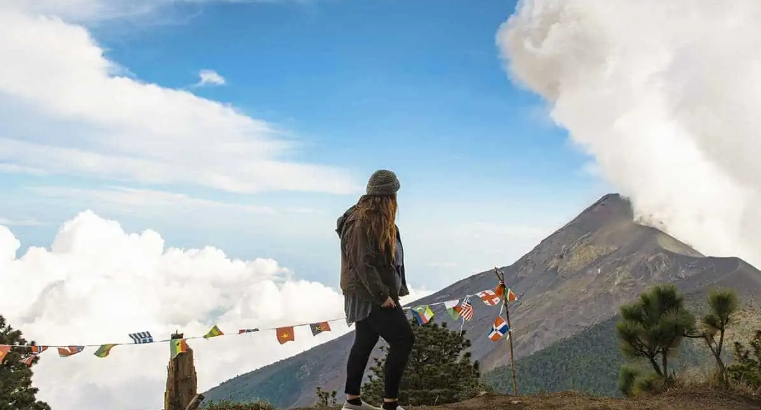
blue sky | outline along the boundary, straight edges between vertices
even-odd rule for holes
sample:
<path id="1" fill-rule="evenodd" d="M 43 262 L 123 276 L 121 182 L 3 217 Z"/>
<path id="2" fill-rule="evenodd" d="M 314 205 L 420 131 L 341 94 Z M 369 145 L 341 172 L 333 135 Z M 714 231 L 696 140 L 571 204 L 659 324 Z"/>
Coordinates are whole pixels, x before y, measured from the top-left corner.
<path id="1" fill-rule="evenodd" d="M 511 83 L 498 56 L 494 35 L 515 7 L 514 2 L 420 1 L 349 1 L 327 0 L 299 2 L 204 2 L 157 7 L 147 15 L 109 20 L 83 19 L 82 24 L 110 59 L 134 80 L 168 89 L 181 89 L 202 98 L 230 105 L 241 113 L 271 125 L 278 137 L 296 144 L 287 154 L 288 160 L 335 168 L 359 185 L 377 168 L 393 169 L 401 180 L 399 225 L 402 230 L 413 284 L 433 289 L 496 264 L 508 264 L 607 191 L 603 183 L 584 169 L 590 159 L 568 143 L 565 131 L 552 125 L 541 98 Z M 172 247 L 218 246 L 237 258 L 273 257 L 301 277 L 337 286 L 337 240 L 332 230 L 336 217 L 356 200 L 359 192 L 311 192 L 277 189 L 249 193 L 233 192 L 189 180 L 152 183 L 129 177 L 113 178 L 98 172 L 14 172 L 1 175 L 0 216 L 11 221 L 35 219 L 40 225 L 10 227 L 24 245 L 49 245 L 60 224 L 85 208 L 118 221 L 129 231 L 156 229 Z M 237 216 L 222 211 L 181 214 L 157 205 L 149 210 L 92 194 L 115 187 L 176 193 L 215 203 L 309 210 L 271 217 L 257 214 Z M 194 87 L 200 70 L 214 70 L 225 79 L 225 84 Z M 18 140 L 25 140 L 33 126 L 25 124 L 4 130 Z M 64 132 L 54 145 L 70 146 Z M 119 144 L 130 145 L 128 135 Z"/>

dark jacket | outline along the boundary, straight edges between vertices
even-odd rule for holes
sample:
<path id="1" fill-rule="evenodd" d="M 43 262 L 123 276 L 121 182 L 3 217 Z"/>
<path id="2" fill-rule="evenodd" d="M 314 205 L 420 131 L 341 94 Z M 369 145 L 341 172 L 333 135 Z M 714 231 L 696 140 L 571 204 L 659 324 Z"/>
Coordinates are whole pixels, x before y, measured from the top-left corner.
<path id="1" fill-rule="evenodd" d="M 389 296 L 396 301 L 401 297 L 409 294 L 407 285 L 403 260 L 400 270 L 402 286 L 397 295 L 395 284 L 395 272 L 390 251 L 381 252 L 380 248 L 367 234 L 368 228 L 353 215 L 354 205 L 338 218 L 336 231 L 341 240 L 341 269 L 340 286 L 344 294 L 354 294 L 362 296 L 379 304 L 383 304 Z M 397 238 L 401 245 L 401 239 L 397 226 Z"/>

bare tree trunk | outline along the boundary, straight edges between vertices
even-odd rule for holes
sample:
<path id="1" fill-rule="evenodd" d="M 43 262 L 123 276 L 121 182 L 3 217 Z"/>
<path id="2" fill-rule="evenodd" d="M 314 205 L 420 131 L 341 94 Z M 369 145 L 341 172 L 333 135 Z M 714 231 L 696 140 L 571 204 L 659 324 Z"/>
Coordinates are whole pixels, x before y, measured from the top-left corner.
<path id="1" fill-rule="evenodd" d="M 196 400 L 198 406 L 203 397 L 197 398 L 197 377 L 194 365 L 194 358 L 192 349 L 188 348 L 187 352 L 179 354 L 169 362 L 166 388 L 164 406 L 164 410 L 186 410 L 193 400 Z M 172 339 L 182 338 L 182 334 L 173 334 Z"/>

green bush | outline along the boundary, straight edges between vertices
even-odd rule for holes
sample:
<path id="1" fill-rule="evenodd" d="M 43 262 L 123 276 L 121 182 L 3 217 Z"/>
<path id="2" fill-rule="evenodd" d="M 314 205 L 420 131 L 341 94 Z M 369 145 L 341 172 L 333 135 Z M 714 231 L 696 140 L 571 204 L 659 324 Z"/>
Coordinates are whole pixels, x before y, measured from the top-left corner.
<path id="1" fill-rule="evenodd" d="M 412 318 L 411 323 L 416 339 L 407 367 L 402 378 L 399 401 L 403 405 L 419 406 L 424 405 L 438 405 L 458 402 L 474 397 L 481 391 L 492 389 L 480 382 L 479 362 L 474 362 L 468 349 L 471 343 L 461 331 L 448 329 L 445 323 L 439 324 L 432 322 L 421 326 Z M 385 358 L 375 359 L 369 380 L 362 388 L 362 395 L 369 403 L 380 403 L 383 398 L 384 385 L 383 378 Z M 388 348 L 384 346 L 380 349 L 387 353 Z"/>
<path id="2" fill-rule="evenodd" d="M 224 401 L 214 402 L 207 404 L 204 408 L 207 410 L 277 410 L 276 406 L 262 400 L 252 402 L 242 403 L 228 401 Z"/>

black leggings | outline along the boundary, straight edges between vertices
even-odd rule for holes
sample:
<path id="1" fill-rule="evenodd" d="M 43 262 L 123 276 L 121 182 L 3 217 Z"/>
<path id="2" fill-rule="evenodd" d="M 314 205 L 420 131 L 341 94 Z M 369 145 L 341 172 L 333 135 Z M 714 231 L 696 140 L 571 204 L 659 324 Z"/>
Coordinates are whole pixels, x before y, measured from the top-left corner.
<path id="1" fill-rule="evenodd" d="M 349 395 L 360 395 L 360 390 L 365 370 L 371 354 L 381 336 L 390 345 L 384 368 L 385 398 L 398 399 L 401 379 L 409 358 L 415 339 L 410 323 L 400 305 L 393 308 L 385 308 L 374 304 L 371 313 L 367 318 L 356 323 L 355 339 L 348 358 L 346 385 L 345 393 Z"/>

